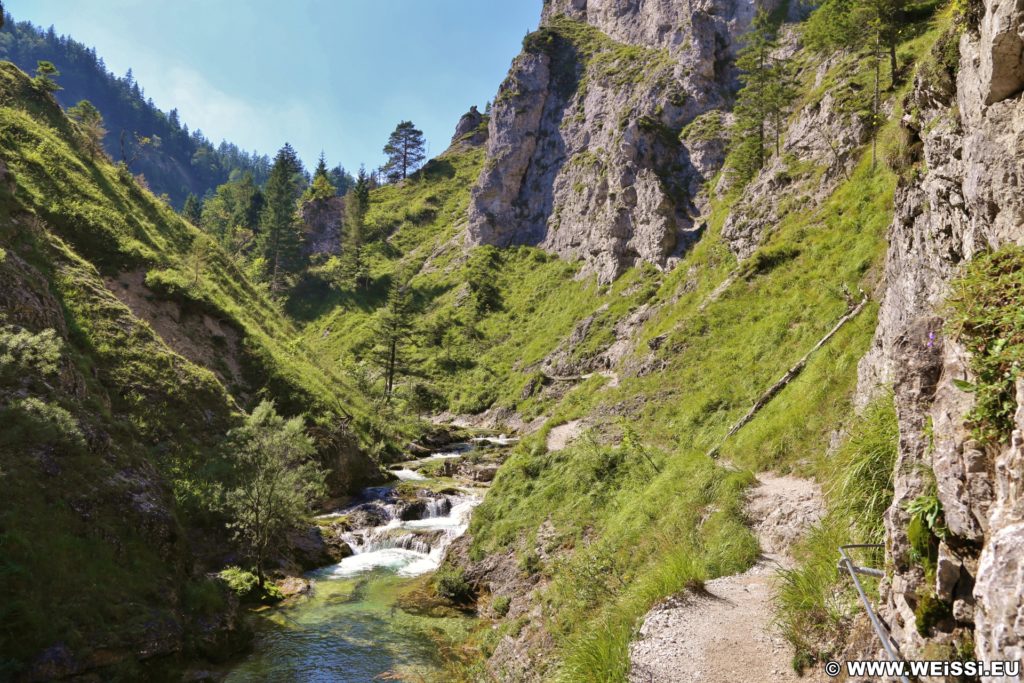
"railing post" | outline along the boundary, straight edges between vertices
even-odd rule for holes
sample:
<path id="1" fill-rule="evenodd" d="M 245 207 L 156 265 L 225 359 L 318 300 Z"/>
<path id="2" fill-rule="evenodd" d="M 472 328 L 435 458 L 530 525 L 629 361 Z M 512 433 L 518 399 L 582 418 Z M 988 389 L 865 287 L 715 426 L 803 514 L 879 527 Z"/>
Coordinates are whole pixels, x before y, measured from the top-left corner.
<path id="1" fill-rule="evenodd" d="M 889 659 L 894 662 L 903 662 L 888 631 L 875 612 L 857 576 L 861 574 L 881 578 L 885 576 L 883 571 L 871 568 L 859 567 L 853 564 L 846 551 L 855 548 L 883 548 L 881 544 L 852 544 L 838 547 L 842 558 L 840 564 L 845 566 L 852 579 L 873 627 Z M 904 675 L 899 675 L 900 683 L 910 683 L 909 679 Z"/>

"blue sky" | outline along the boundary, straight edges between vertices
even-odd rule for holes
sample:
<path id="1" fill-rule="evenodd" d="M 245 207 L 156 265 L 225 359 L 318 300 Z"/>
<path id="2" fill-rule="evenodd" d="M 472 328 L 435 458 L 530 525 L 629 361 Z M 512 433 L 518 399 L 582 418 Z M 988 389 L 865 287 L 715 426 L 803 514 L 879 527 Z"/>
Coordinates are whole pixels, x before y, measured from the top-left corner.
<path id="1" fill-rule="evenodd" d="M 287 140 L 310 166 L 322 149 L 331 165 L 339 162 L 353 171 L 361 163 L 377 167 L 388 134 L 400 120 L 409 119 L 424 131 L 432 157 L 445 149 L 461 113 L 494 97 L 525 34 L 537 26 L 543 0 L 72 0 L 3 0 L 15 20 L 29 20 L 94 47 L 110 69 L 120 76 L 130 67 L 145 92 L 164 110 L 176 107 L 190 128 L 199 128 L 215 143 L 225 138 L 246 149 L 272 154 Z"/>

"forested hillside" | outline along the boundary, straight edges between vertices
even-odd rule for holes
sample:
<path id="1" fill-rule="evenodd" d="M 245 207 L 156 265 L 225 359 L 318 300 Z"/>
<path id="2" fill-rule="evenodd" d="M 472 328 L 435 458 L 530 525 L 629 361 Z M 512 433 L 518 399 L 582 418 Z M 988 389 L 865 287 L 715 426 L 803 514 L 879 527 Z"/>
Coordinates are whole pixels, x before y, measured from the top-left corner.
<path id="1" fill-rule="evenodd" d="M 44 60 L 53 63 L 61 75 L 55 79 L 61 88 L 54 95 L 65 109 L 87 99 L 101 112 L 106 133 L 103 137 L 104 148 L 113 159 L 126 162 L 132 173 L 143 176 L 147 184 L 156 195 L 166 194 L 174 205 L 180 208 L 190 193 L 200 198 L 235 175 L 251 173 L 258 183 L 263 183 L 269 171 L 269 160 L 265 155 L 244 151 L 228 141 L 217 143 L 209 140 L 197 129 L 191 131 L 175 109 L 163 112 L 146 96 L 143 88 L 129 72 L 121 77 L 111 73 L 95 49 L 84 45 L 65 35 L 58 35 L 52 27 L 45 30 L 6 14 L 4 24 L 0 31 L 0 59 L 9 60 L 28 73 L 34 73 L 38 62 Z"/>

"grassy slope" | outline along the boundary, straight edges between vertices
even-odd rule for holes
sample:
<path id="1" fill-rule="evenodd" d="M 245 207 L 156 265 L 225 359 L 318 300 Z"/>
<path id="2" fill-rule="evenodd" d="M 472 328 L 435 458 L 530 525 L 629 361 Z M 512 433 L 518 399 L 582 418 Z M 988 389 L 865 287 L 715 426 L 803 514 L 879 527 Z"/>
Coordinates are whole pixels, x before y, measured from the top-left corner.
<path id="1" fill-rule="evenodd" d="M 604 528 L 593 534 L 635 576 L 631 588 L 620 592 L 617 606 L 609 606 L 607 597 L 581 607 L 548 596 L 555 631 L 560 637 L 561 676 L 568 680 L 621 680 L 625 674 L 626 644 L 635 621 L 652 602 L 636 598 L 650 577 L 675 576 L 674 586 L 662 583 L 662 596 L 685 585 L 689 572 L 677 572 L 676 553 L 688 543 L 667 543 L 655 532 L 660 522 L 679 516 L 670 497 L 659 494 L 658 482 L 684 500 L 691 481 L 684 464 L 703 461 L 702 452 L 719 443 L 725 431 L 767 386 L 797 360 L 847 310 L 840 288 L 872 290 L 884 248 L 896 177 L 882 162 L 872 170 L 867 153 L 853 173 L 815 212 L 794 205 L 761 247 L 759 254 L 798 254 L 793 259 L 765 273 L 739 280 L 701 313 L 699 305 L 734 265 L 715 235 L 731 205 L 727 197 L 712 209 L 709 235 L 667 279 L 654 300 L 673 298 L 684 279 L 694 288 L 658 312 L 641 333 L 641 342 L 668 333 L 659 353 L 669 363 L 666 372 L 624 382 L 604 396 L 563 403 L 556 416 L 565 419 L 586 414 L 616 401 L 627 406 L 632 395 L 646 398 L 630 415 L 631 428 L 670 450 L 663 473 L 602 513 L 591 508 L 562 524 L 569 536 L 580 520 L 588 526 L 604 517 Z M 883 401 L 851 424 L 849 399 L 856 381 L 856 365 L 874 332 L 874 303 L 813 358 L 803 373 L 734 438 L 723 444 L 721 454 L 733 462 L 754 469 L 794 470 L 819 477 L 830 489 L 830 515 L 800 552 L 805 563 L 789 577 L 781 616 L 802 659 L 818 656 L 800 636 L 810 628 L 834 632 L 852 598 L 846 585 L 836 585 L 833 556 L 838 543 L 875 539 L 887 497 L 895 442 L 891 410 Z M 515 455 L 476 517 L 472 530 L 477 553 L 494 550 L 536 530 L 546 492 L 559 482 L 569 491 L 565 465 L 544 469 L 570 456 L 543 454 L 543 448 Z M 949 24 L 947 12 L 916 27 L 899 51 L 903 63 L 929 62 L 931 51 Z M 837 66 L 826 82 L 866 81 L 867 76 L 852 58 Z M 879 135 L 881 157 L 898 142 L 899 108 Z M 824 458 L 833 429 L 850 427 L 852 436 L 834 460 Z M 641 509 L 651 517 L 631 534 L 622 522 L 622 509 Z M 741 563 L 742 545 L 732 552 L 705 547 Z M 698 568 L 688 570 L 701 576 L 701 554 L 689 555 Z M 821 97 L 822 90 L 806 87 L 806 100 Z M 552 573 L 560 583 L 567 575 L 557 567 Z M 899 104 L 908 83 L 892 97 Z M 588 617 L 598 604 L 604 607 L 596 617 Z M 575 581 L 580 587 L 593 579 Z"/>
<path id="2" fill-rule="evenodd" d="M 424 381 L 444 397 L 438 408 L 460 413 L 483 411 L 492 405 L 513 407 L 530 418 L 545 408 L 534 399 L 520 400 L 525 385 L 535 375 L 535 368 L 572 330 L 575 324 L 607 302 L 611 310 L 595 328 L 607 331 L 618 318 L 649 295 L 651 289 L 632 285 L 655 280 L 656 274 L 644 268 L 633 271 L 608 288 L 599 287 L 591 280 L 575 280 L 579 266 L 556 259 L 537 249 L 525 247 L 487 251 L 494 261 L 486 271 L 499 288 L 501 303 L 497 310 L 478 316 L 466 283 L 473 264 L 463 247 L 461 230 L 468 202 L 467 189 L 477 177 L 482 159 L 482 149 L 457 147 L 440 156 L 424 173 L 398 186 L 387 186 L 373 191 L 368 221 L 381 239 L 373 244 L 369 260 L 374 283 L 366 292 L 330 293 L 322 299 L 325 312 L 307 325 L 304 336 L 323 362 L 345 362 L 350 357 L 363 358 L 372 384 L 374 369 L 368 352 L 373 340 L 375 313 L 383 303 L 389 283 L 398 271 L 416 273 L 411 282 L 416 311 L 416 331 L 407 350 L 413 374 L 405 382 Z M 318 311 L 303 311 L 303 315 L 315 316 Z"/>
<path id="3" fill-rule="evenodd" d="M 3 159 L 17 176 L 20 200 L 37 212 L 50 228 L 104 275 L 145 267 L 148 284 L 159 293 L 210 311 L 243 331 L 252 360 L 261 376 L 269 378 L 275 398 L 284 403 L 367 414 L 362 397 L 339 377 L 309 363 L 293 325 L 266 295 L 249 283 L 221 251 L 210 246 L 203 261 L 199 284 L 194 284 L 191 254 L 202 234 L 137 184 L 123 170 L 90 153 L 86 143 L 46 97 L 32 91 L 22 75 L 8 63 L 0 71 L 0 96 L 3 100 Z"/>
<path id="4" fill-rule="evenodd" d="M 20 329 L 37 333 L 50 326 L 63 331 L 60 374 L 7 373 L 0 384 L 0 473 L 6 493 L 0 505 L 1 675 L 47 646 L 64 643 L 85 660 L 93 649 L 107 647 L 114 651 L 182 619 L 181 599 L 188 613 L 194 594 L 184 530 L 207 522 L 197 504 L 225 466 L 220 447 L 239 410 L 212 373 L 178 356 L 106 288 L 102 277 L 144 268 L 154 296 L 172 298 L 193 309 L 207 312 L 243 331 L 247 372 L 286 413 L 305 411 L 320 417 L 352 412 L 365 435 L 375 429 L 363 398 L 337 375 L 310 362 L 291 322 L 215 248 L 205 258 L 200 285 L 191 284 L 189 257 L 199 233 L 104 157 L 95 155 L 52 100 L 11 64 L 0 62 L 0 159 L 13 174 L 17 190 L 0 189 L 0 236 L 4 293 L 0 321 L 8 335 Z"/>
<path id="5" fill-rule="evenodd" d="M 731 271 L 733 261 L 714 236 L 724 214 L 717 210 L 710 234 L 665 281 L 655 299 L 671 300 L 683 278 L 696 274 L 697 287 L 661 310 L 643 330 L 641 340 L 668 332 L 661 354 L 669 365 L 664 371 L 640 378 L 625 378 L 614 390 L 582 386 L 555 412 L 558 419 L 575 418 L 621 404 L 632 429 L 663 449 L 660 474 L 650 470 L 619 485 L 615 496 L 595 501 L 586 496 L 588 459 L 595 457 L 585 445 L 555 454 L 545 453 L 540 437 L 524 445 L 501 471 L 486 502 L 476 512 L 471 530 L 477 557 L 509 545 L 523 547 L 545 518 L 554 522 L 564 546 L 579 548 L 569 566 L 587 566 L 597 552 L 615 569 L 596 579 L 603 589 L 582 600 L 576 595 L 596 577 L 557 566 L 543 569 L 557 579 L 547 598 L 565 679 L 624 680 L 627 662 L 626 648 L 636 620 L 658 599 L 683 588 L 688 582 L 743 570 L 756 556 L 756 545 L 742 524 L 741 489 L 751 479 L 716 468 L 704 454 L 765 389 L 809 349 L 847 309 L 840 290 L 846 283 L 854 292 L 883 254 L 894 180 L 890 173 L 863 165 L 815 216 L 792 212 L 761 249 L 797 246 L 801 254 L 792 262 L 749 280 L 740 280 L 702 312 L 697 309 L 707 293 Z M 721 449 L 722 456 L 745 468 L 814 471 L 827 448 L 831 432 L 843 424 L 856 379 L 856 363 L 867 348 L 873 329 L 872 307 L 842 331 L 756 419 Z"/>

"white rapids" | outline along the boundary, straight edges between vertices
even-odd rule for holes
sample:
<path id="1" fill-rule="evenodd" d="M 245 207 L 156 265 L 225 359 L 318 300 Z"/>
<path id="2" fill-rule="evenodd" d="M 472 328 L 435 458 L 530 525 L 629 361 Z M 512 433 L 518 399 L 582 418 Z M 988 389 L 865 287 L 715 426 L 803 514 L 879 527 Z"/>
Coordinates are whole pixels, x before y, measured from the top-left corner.
<path id="1" fill-rule="evenodd" d="M 390 569 L 401 576 L 412 577 L 433 571 L 439 567 L 447 549 L 468 527 L 472 511 L 482 500 L 474 495 L 467 494 L 427 499 L 423 519 L 403 520 L 396 515 L 396 506 L 387 504 L 381 506 L 391 517 L 386 524 L 348 532 L 343 536 L 355 553 L 337 564 L 317 571 L 318 578 L 323 579 L 351 577 L 376 568 Z M 330 516 L 341 516 L 347 512 L 341 511 Z"/>
<path id="2" fill-rule="evenodd" d="M 395 475 L 400 481 L 420 481 L 425 480 L 428 478 L 419 472 L 408 468 L 395 469 L 390 472 Z"/>
<path id="3" fill-rule="evenodd" d="M 509 437 L 504 434 L 502 434 L 496 437 L 476 437 L 472 439 L 474 442 L 481 443 L 486 443 L 503 447 L 511 445 L 519 441 L 519 437 Z"/>

